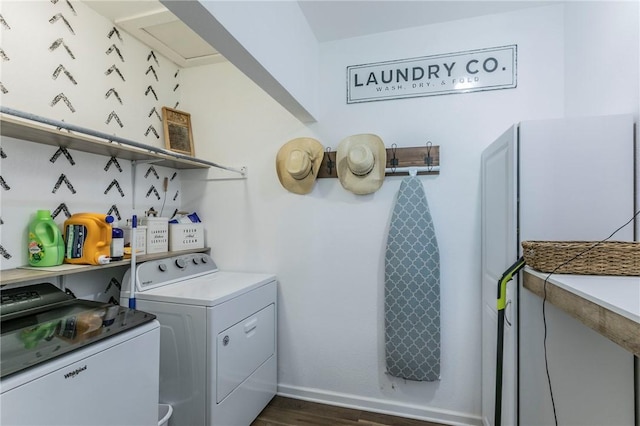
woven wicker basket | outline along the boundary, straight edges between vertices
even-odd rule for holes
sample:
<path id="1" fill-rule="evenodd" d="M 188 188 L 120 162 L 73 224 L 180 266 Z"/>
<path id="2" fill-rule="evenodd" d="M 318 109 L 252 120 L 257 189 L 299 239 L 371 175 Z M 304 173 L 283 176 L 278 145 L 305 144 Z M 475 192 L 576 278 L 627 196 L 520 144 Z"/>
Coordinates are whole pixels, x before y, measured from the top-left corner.
<path id="1" fill-rule="evenodd" d="M 598 275 L 640 276 L 640 242 L 620 242 L 614 241 L 610 242 L 568 241 L 522 241 L 523 252 L 526 264 L 540 271 L 573 274 Z"/>

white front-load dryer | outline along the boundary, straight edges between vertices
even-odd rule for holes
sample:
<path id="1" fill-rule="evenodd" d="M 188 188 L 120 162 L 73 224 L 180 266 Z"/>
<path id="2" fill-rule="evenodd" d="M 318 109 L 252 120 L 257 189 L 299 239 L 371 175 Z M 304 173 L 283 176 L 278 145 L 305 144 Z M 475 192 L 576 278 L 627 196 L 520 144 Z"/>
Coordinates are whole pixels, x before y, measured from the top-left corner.
<path id="1" fill-rule="evenodd" d="M 275 395 L 277 384 L 277 285 L 275 275 L 219 271 L 209 255 L 198 253 L 142 263 L 136 267 L 136 309 L 155 314 L 161 326 L 160 349 L 160 402 L 173 406 L 173 414 L 170 420 L 170 426 L 248 426 Z M 120 303 L 126 306 L 129 296 L 130 271 L 126 271 Z"/>

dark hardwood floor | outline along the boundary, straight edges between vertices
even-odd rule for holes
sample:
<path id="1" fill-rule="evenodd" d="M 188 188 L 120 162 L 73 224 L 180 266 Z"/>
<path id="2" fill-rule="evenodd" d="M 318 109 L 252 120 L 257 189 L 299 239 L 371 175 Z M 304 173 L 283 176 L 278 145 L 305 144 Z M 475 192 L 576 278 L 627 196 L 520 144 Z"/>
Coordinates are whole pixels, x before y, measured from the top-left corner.
<path id="1" fill-rule="evenodd" d="M 434 423 L 397 417 L 353 409 L 344 408 L 276 396 L 250 426 L 371 426 L 444 426 Z"/>

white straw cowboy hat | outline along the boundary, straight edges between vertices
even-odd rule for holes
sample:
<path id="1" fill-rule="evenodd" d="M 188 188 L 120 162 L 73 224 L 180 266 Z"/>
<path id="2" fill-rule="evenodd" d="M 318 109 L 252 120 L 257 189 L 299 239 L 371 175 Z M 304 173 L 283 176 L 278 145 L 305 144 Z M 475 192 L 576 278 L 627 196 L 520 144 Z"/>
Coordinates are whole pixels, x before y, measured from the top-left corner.
<path id="1" fill-rule="evenodd" d="M 386 150 L 380 137 L 373 134 L 360 134 L 350 136 L 342 140 L 338 146 L 336 157 L 338 178 L 344 188 L 356 194 L 361 195 L 372 193 L 378 190 L 381 186 L 385 177 L 386 157 Z"/>
<path id="2" fill-rule="evenodd" d="M 277 175 L 283 187 L 289 191 L 298 194 L 306 194 L 312 191 L 324 154 L 324 148 L 320 142 L 312 138 L 304 137 L 294 139 L 284 144 L 277 153 L 276 162 Z"/>

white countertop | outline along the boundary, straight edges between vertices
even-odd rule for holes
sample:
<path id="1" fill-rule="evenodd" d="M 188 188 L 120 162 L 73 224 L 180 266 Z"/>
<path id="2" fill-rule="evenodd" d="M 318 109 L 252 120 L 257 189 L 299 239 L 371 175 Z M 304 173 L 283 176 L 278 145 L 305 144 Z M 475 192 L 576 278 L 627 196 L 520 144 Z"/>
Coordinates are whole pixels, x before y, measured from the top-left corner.
<path id="1" fill-rule="evenodd" d="M 588 275 L 554 274 L 547 279 L 548 273 L 541 272 L 527 266 L 525 271 L 554 285 L 610 310 L 635 322 L 640 324 L 640 276 L 600 276 Z"/>

